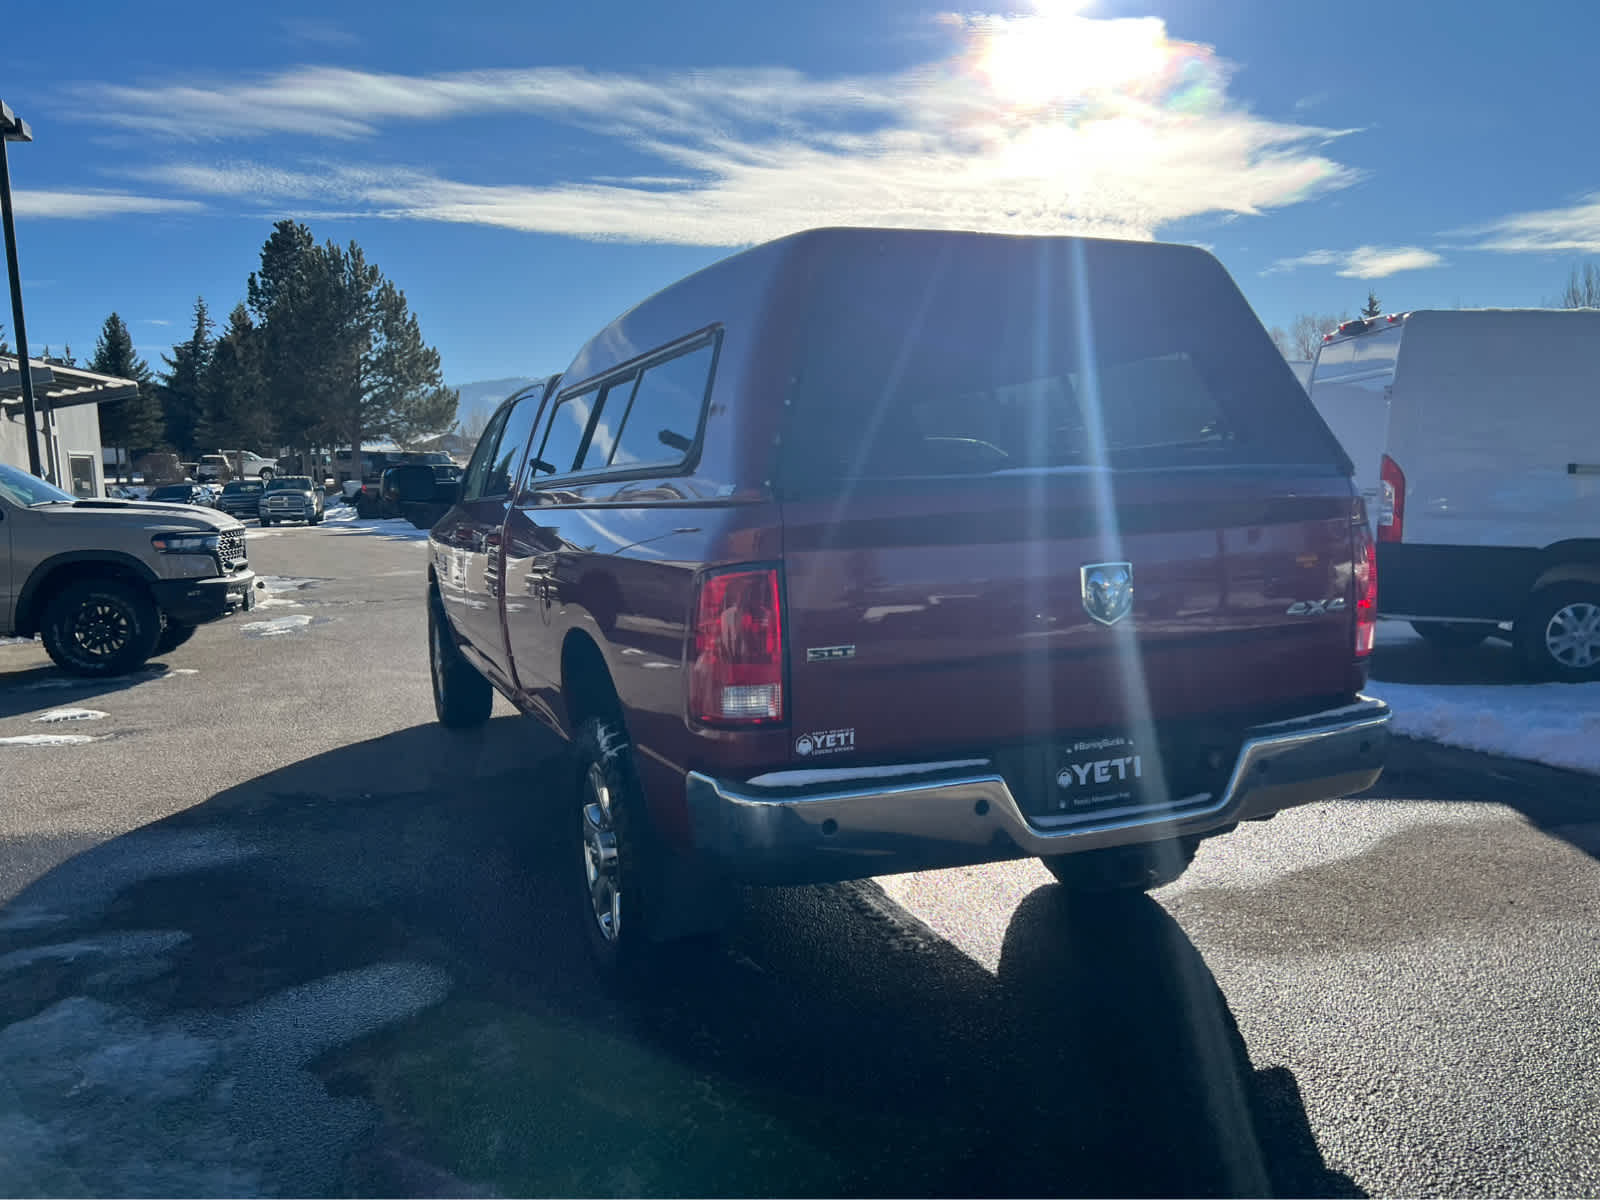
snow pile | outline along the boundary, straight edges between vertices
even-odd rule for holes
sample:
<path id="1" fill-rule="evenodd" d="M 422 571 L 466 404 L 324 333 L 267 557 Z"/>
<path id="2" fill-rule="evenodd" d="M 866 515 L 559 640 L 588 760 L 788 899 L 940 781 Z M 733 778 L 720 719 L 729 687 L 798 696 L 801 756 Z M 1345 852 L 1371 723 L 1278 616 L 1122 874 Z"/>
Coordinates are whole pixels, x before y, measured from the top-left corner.
<path id="1" fill-rule="evenodd" d="M 70 707 L 50 710 L 32 719 L 36 723 L 55 723 L 71 721 L 80 721 L 104 719 L 109 715 L 102 711 L 83 708 Z"/>
<path id="2" fill-rule="evenodd" d="M 1600 772 L 1600 684 L 1466 685 L 1400 684 L 1374 681 L 1371 691 L 1388 703 L 1394 711 L 1393 732 L 1460 748 L 1537 761 L 1563 768 Z"/>
<path id="3" fill-rule="evenodd" d="M 16 736 L 0 737 L 0 746 L 46 747 L 88 744 L 101 739 L 94 736 L 86 735 L 46 734 L 29 734 Z"/>

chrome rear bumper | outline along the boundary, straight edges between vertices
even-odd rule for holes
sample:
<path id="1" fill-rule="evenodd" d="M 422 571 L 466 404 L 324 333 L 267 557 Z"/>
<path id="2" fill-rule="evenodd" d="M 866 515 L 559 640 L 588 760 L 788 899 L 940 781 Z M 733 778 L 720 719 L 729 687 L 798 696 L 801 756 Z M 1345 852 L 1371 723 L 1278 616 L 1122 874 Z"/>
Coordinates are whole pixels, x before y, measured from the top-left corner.
<path id="1" fill-rule="evenodd" d="M 761 777 L 762 784 L 718 780 L 694 771 L 687 775 L 687 803 L 694 849 L 729 875 L 753 882 L 819 882 L 1028 856 L 1044 856 L 1207 833 L 1293 806 L 1359 792 L 1375 784 L 1385 763 L 1390 711 L 1381 701 L 1364 697 L 1348 707 L 1249 729 L 1223 792 L 1175 798 L 1169 804 L 1046 822 L 1026 817 L 1003 777 L 993 769 L 923 764 L 909 774 L 811 783 L 816 772 L 786 772 Z M 784 776 L 794 777 L 797 786 L 784 786 Z"/>

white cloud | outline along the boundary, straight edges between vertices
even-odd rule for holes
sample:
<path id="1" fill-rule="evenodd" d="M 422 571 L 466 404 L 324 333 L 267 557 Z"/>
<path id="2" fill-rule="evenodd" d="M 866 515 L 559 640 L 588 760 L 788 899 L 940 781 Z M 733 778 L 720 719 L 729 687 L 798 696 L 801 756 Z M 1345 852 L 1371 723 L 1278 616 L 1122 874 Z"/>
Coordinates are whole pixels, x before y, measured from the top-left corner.
<path id="1" fill-rule="evenodd" d="M 204 206 L 195 200 L 136 195 L 118 192 L 100 191 L 27 190 L 14 193 L 14 206 L 17 216 L 29 219 L 91 219 L 119 215 L 201 211 Z"/>
<path id="2" fill-rule="evenodd" d="M 1384 247 L 1362 246 L 1352 250 L 1338 251 L 1322 249 L 1291 258 L 1279 259 L 1266 273 L 1276 273 L 1306 266 L 1337 266 L 1336 274 L 1342 277 L 1369 279 L 1383 278 L 1403 271 L 1429 268 L 1443 264 L 1444 260 L 1435 252 L 1419 247 Z"/>
<path id="3" fill-rule="evenodd" d="M 152 318 L 141 319 L 141 323 L 149 324 L 163 327 L 172 325 L 172 321 L 168 319 Z"/>
<path id="4" fill-rule="evenodd" d="M 1486 225 L 1457 232 L 1478 239 L 1469 248 L 1505 252 L 1565 252 L 1600 253 L 1600 192 L 1585 197 L 1580 203 L 1568 207 L 1533 211 L 1513 215 Z"/>
<path id="5" fill-rule="evenodd" d="M 1359 173 L 1328 158 L 1324 149 L 1338 131 L 1259 118 L 1227 94 L 1231 68 L 1208 47 L 1171 39 L 1157 18 L 1094 20 L 1055 10 L 1033 17 L 946 17 L 949 57 L 897 74 L 823 79 L 784 69 L 699 71 L 666 75 L 617 75 L 554 67 L 410 76 L 311 66 L 244 81 L 83 87 L 95 118 L 189 141 L 276 135 L 356 141 L 404 127 L 487 114 L 518 114 L 582 130 L 649 164 L 626 174 L 549 179 L 542 155 L 504 155 L 499 179 L 450 179 L 422 167 L 360 164 L 348 150 L 334 163 L 300 163 L 296 170 L 249 162 L 179 162 L 140 173 L 182 193 L 230 196 L 320 214 L 477 223 L 580 237 L 733 246 L 827 223 L 1150 236 L 1165 224 L 1202 213 L 1251 214 L 1299 202 L 1353 182 Z"/>

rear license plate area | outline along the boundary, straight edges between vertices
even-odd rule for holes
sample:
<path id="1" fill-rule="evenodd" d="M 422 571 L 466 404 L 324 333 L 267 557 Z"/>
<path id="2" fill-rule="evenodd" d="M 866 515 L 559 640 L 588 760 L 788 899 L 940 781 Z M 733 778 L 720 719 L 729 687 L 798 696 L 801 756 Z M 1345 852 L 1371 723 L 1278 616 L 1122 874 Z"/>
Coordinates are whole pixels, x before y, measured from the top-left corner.
<path id="1" fill-rule="evenodd" d="M 996 755 L 1000 769 L 1024 816 L 1046 824 L 1063 824 L 1149 809 L 1189 808 L 1221 793 L 1238 751 L 1239 739 L 1210 730 L 1114 731 L 1066 737 L 1008 748 Z"/>

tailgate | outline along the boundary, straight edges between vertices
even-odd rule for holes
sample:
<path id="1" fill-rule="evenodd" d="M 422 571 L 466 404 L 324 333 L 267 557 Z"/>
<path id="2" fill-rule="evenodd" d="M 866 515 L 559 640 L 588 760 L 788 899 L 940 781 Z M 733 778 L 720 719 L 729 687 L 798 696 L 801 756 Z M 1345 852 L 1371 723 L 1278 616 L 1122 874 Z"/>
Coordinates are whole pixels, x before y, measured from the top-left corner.
<path id="1" fill-rule="evenodd" d="M 1240 714 L 1239 720 L 1309 709 L 1348 691 L 1353 654 L 1351 488 L 1346 478 L 1254 468 L 1117 473 L 1090 471 L 943 481 L 855 495 L 847 506 L 820 498 L 783 504 L 794 760 L 841 766 L 879 761 L 945 760 L 1032 738 Z M 1131 580 L 1131 609 L 1120 612 L 1122 572 Z"/>

